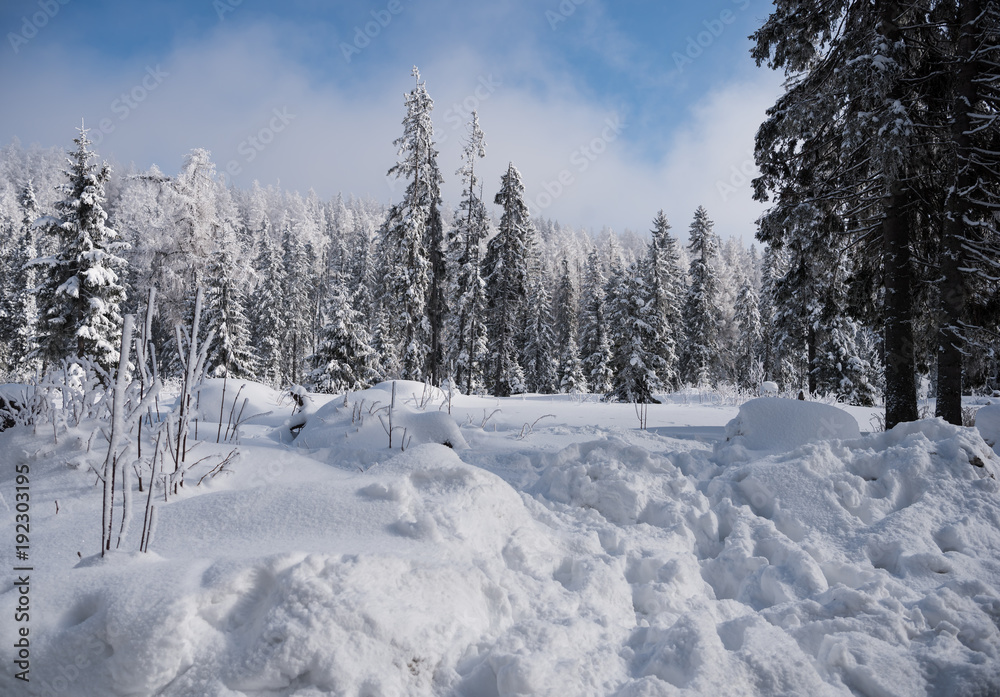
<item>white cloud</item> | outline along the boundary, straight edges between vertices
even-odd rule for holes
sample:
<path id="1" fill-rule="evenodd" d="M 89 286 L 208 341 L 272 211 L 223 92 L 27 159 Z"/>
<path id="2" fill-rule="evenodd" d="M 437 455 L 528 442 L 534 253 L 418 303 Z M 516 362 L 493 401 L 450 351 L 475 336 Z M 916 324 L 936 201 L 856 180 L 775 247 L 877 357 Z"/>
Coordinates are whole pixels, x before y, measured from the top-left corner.
<path id="1" fill-rule="evenodd" d="M 110 125 L 98 148 L 100 155 L 145 168 L 156 162 L 167 173 L 176 171 L 189 149 L 209 148 L 220 172 L 239 171 L 234 183 L 247 188 L 254 179 L 302 191 L 312 187 L 322 196 L 353 193 L 387 201 L 400 195 L 384 177 L 397 156 L 391 142 L 400 135 L 404 92 L 410 89 L 409 64 L 383 65 L 365 85 L 348 87 L 317 81 L 282 48 L 288 35 L 264 25 L 236 28 L 222 27 L 211 37 L 179 47 L 162 61 L 142 61 L 111 67 L 83 57 L 70 64 L 64 55 L 33 64 L 33 76 L 0 77 L 0 86 L 20 108 L 6 110 L 0 119 L 3 132 L 46 145 L 70 145 L 79 116 L 85 115 L 89 126 Z M 665 210 L 682 238 L 695 206 L 705 204 L 723 236 L 742 235 L 748 242 L 761 207 L 751 201 L 748 182 L 723 199 L 718 186 L 748 159 L 756 128 L 779 91 L 777 78 L 760 70 L 745 82 L 721 87 L 693 107 L 664 159 L 654 163 L 642 149 L 643 137 L 624 107 L 598 104 L 578 93 L 562 68 L 525 45 L 513 62 L 493 62 L 472 48 L 455 48 L 420 66 L 436 104 L 435 119 L 447 204 L 457 205 L 459 153 L 469 108 L 478 108 L 489 146 L 482 172 L 489 201 L 509 160 L 521 170 L 533 211 L 575 226 L 646 230 L 659 207 Z"/>

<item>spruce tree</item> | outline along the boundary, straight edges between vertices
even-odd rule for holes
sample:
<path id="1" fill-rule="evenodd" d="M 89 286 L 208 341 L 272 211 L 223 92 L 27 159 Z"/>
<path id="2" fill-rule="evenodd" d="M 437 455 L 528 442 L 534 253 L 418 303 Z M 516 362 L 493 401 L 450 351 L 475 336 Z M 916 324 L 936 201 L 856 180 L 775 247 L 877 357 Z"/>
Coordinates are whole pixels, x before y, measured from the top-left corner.
<path id="1" fill-rule="evenodd" d="M 758 294 L 749 277 L 743 279 L 735 307 L 735 314 L 739 329 L 736 366 L 738 384 L 745 389 L 757 389 L 764 379 L 764 363 L 763 359 L 764 341 L 763 327 L 759 307 Z"/>
<path id="2" fill-rule="evenodd" d="M 327 304 L 327 321 L 322 330 L 319 348 L 310 358 L 313 369 L 308 378 L 308 383 L 314 391 L 336 394 L 348 390 L 364 389 L 375 383 L 378 377 L 375 352 L 371 344 L 371 340 L 358 313 L 352 306 L 350 295 L 343 281 L 338 278 L 333 284 L 332 292 Z"/>
<path id="3" fill-rule="evenodd" d="M 551 298 L 546 285 L 543 270 L 537 267 L 534 273 L 529 274 L 528 287 L 528 297 L 525 310 L 525 327 L 523 333 L 523 349 L 521 355 L 521 363 L 523 367 L 526 391 L 547 394 L 556 393 L 559 383 L 557 358 L 558 352 L 551 308 Z"/>
<path id="4" fill-rule="evenodd" d="M 579 301 L 570 272 L 568 261 L 564 258 L 562 262 L 562 271 L 555 306 L 555 324 L 558 334 L 558 385 L 561 392 L 571 394 L 587 392 L 587 384 L 583 362 L 580 353 L 578 341 Z"/>
<path id="5" fill-rule="evenodd" d="M 638 263 L 633 263 L 624 271 L 614 277 L 611 282 L 614 291 L 609 293 L 610 317 L 611 324 L 617 328 L 611 368 L 613 372 L 612 387 L 607 396 L 608 400 L 648 404 L 660 402 L 652 395 L 663 387 L 658 375 L 665 369 L 665 361 L 657 351 L 657 339 L 655 327 L 655 305 L 651 290 L 647 287 L 645 275 L 640 269 Z"/>
<path id="6" fill-rule="evenodd" d="M 431 112 L 434 106 L 414 66 L 415 87 L 406 97 L 407 114 L 403 122 L 404 134 L 393 143 L 398 147 L 399 159 L 387 174 L 408 181 L 403 199 L 391 207 L 382 229 L 381 257 L 383 272 L 383 305 L 391 310 L 392 329 L 400 357 L 403 378 L 420 380 L 438 372 L 445 311 L 443 289 L 445 279 L 443 226 L 439 213 L 441 176 L 437 165 Z"/>
<path id="7" fill-rule="evenodd" d="M 256 362 L 259 379 L 273 386 L 281 386 L 283 377 L 283 342 L 286 328 L 285 315 L 281 293 L 285 285 L 285 271 L 271 235 L 269 222 L 266 215 L 258 229 L 257 239 L 258 251 L 254 265 L 256 272 L 256 285 L 251 294 L 253 344 L 256 352 Z"/>
<path id="8" fill-rule="evenodd" d="M 31 359 L 36 347 L 35 336 L 38 314 L 34 290 L 36 283 L 36 269 L 30 262 L 37 257 L 34 222 L 39 217 L 39 209 L 31 179 L 22 188 L 19 202 L 22 214 L 20 228 L 16 233 L 16 242 L 6 275 L 0 312 L 4 319 L 3 333 L 9 340 L 9 367 L 14 375 L 26 379 L 34 373 L 35 361 Z"/>
<path id="9" fill-rule="evenodd" d="M 506 396 L 524 390 L 524 374 L 519 360 L 523 341 L 529 287 L 528 276 L 533 248 L 534 230 L 524 198 L 524 189 L 520 174 L 511 162 L 501 178 L 501 187 L 494 200 L 503 210 L 497 233 L 488 243 L 483 263 L 483 275 L 486 285 L 487 309 L 487 326 L 491 351 L 487 367 L 487 386 L 493 395 Z"/>
<path id="10" fill-rule="evenodd" d="M 713 265 L 718 252 L 718 243 L 713 231 L 713 224 L 703 206 L 696 210 L 690 229 L 689 249 L 691 256 L 689 275 L 690 279 L 683 312 L 685 340 L 681 363 L 681 374 L 684 381 L 701 386 L 713 384 L 717 378 L 717 365 L 719 349 L 719 313 L 716 300 L 717 288 Z"/>
<path id="11" fill-rule="evenodd" d="M 33 263 L 38 267 L 40 279 L 37 295 L 40 314 L 38 344 L 39 355 L 48 366 L 70 357 L 89 358 L 108 371 L 117 363 L 122 321 L 120 308 L 125 299 L 125 292 L 118 275 L 127 262 L 117 254 L 128 245 L 119 241 L 117 233 L 106 225 L 105 186 L 110 176 L 110 168 L 106 163 L 99 167 L 91 162 L 97 156 L 90 149 L 89 131 L 81 126 L 74 151 L 69 156 L 68 183 L 59 188 L 67 197 L 55 204 L 55 215 L 41 218 L 38 222 L 53 239 L 57 250 L 53 256 L 36 259 Z"/>
<path id="12" fill-rule="evenodd" d="M 244 277 L 233 249 L 227 245 L 219 250 L 207 268 L 206 281 L 204 323 L 208 330 L 215 332 L 215 338 L 209 349 L 208 364 L 214 375 L 238 378 L 253 378 L 258 374 L 251 348 L 250 322 L 246 314 L 247 303 Z"/>
<path id="13" fill-rule="evenodd" d="M 681 299 L 677 292 L 680 273 L 674 239 L 669 235 L 670 225 L 661 209 L 653 222 L 652 239 L 648 247 L 646 267 L 646 282 L 651 294 L 650 318 L 656 337 L 654 351 L 663 359 L 661 373 L 657 376 L 663 385 L 678 385 L 678 340 L 680 317 Z"/>
<path id="14" fill-rule="evenodd" d="M 611 390 L 611 344 L 608 327 L 606 295 L 605 287 L 606 281 L 598 252 L 595 247 L 588 256 L 587 272 L 582 293 L 581 344 L 584 373 L 591 391 L 600 394 L 604 394 Z"/>
<path id="15" fill-rule="evenodd" d="M 454 279 L 450 295 L 454 298 L 454 307 L 450 317 L 450 348 L 448 352 L 458 385 L 469 395 L 481 390 L 484 385 L 484 366 L 487 348 L 486 343 L 487 331 L 485 321 L 486 297 L 481 265 L 481 246 L 488 232 L 488 215 L 482 199 L 480 180 L 475 173 L 476 161 L 484 157 L 486 144 L 483 133 L 479 126 L 477 114 L 474 110 L 469 127 L 469 136 L 462 153 L 463 165 L 457 172 L 462 181 L 462 199 L 455 217 L 455 224 L 450 246 Z"/>

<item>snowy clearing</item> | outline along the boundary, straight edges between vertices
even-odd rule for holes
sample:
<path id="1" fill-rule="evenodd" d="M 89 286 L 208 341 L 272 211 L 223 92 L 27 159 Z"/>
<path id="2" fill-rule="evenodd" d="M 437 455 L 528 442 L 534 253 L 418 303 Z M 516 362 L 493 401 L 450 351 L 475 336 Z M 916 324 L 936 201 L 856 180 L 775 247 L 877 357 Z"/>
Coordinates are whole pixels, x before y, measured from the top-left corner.
<path id="1" fill-rule="evenodd" d="M 634 406 L 565 397 L 452 398 L 414 383 L 397 382 L 392 451 L 387 446 L 391 384 L 337 397 L 314 395 L 300 415 L 285 396 L 258 385 L 229 382 L 224 401 L 219 381 L 202 390 L 197 457 L 207 457 L 180 494 L 160 506 L 150 554 L 139 553 L 137 528 L 111 555 L 100 558 L 101 495 L 91 468 L 103 462 L 102 447 L 87 449 L 89 430 L 50 435 L 19 426 L 0 434 L 0 458 L 30 471 L 30 683 L 16 679 L 14 627 L 2 624 L 0 695 L 314 696 L 349 695 L 988 695 L 1000 690 L 1000 461 L 976 430 L 927 420 L 864 436 L 872 411 L 777 399 L 753 400 L 742 409 L 681 398 L 648 407 L 648 430 L 640 432 Z M 214 441 L 231 426 L 235 395 L 247 414 L 269 413 L 239 427 L 238 457 L 219 475 L 194 483 L 235 445 Z M 21 601 L 12 544 L 6 544 L 0 612 L 10 618 Z M 0 473 L 0 518 L 9 538 L 15 528 L 15 468 Z M 145 497 L 135 490 L 133 520 L 141 520 Z"/>

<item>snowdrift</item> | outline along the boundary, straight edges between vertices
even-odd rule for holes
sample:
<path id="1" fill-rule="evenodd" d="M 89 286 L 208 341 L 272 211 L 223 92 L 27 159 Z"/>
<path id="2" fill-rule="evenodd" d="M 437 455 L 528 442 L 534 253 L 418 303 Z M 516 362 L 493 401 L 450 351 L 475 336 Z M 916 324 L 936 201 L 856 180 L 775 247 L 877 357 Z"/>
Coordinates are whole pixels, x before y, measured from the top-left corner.
<path id="1" fill-rule="evenodd" d="M 122 552 L 79 560 L 74 552 L 92 548 L 101 506 L 85 467 L 77 469 L 85 443 L 40 444 L 26 427 L 0 433 L 0 451 L 13 462 L 29 462 L 38 501 L 62 500 L 60 514 L 39 503 L 32 548 L 45 553 L 32 580 L 32 683 L 15 682 L 10 672 L 13 641 L 6 624 L 0 627 L 0 694 L 215 696 L 424 695 L 511 697 L 522 695 L 988 695 L 1000 690 L 1000 462 L 976 431 L 931 419 L 862 438 L 843 420 L 841 438 L 818 437 L 827 412 L 797 403 L 793 436 L 777 433 L 793 419 L 766 402 L 749 403 L 721 449 L 653 452 L 624 436 L 578 443 L 550 452 L 530 451 L 511 435 L 477 433 L 480 467 L 463 462 L 477 451 L 415 441 L 463 435 L 444 409 L 399 398 L 397 415 L 415 439 L 405 452 L 390 450 L 380 421 L 358 422 L 359 406 L 390 397 L 383 387 L 335 399 L 311 414 L 290 448 L 268 437 L 245 439 L 235 473 L 188 492 L 163 507 L 153 554 Z M 8 469 L 0 474 L 0 490 L 7 501 L 14 484 Z M 0 593 L 0 612 L 12 612 L 15 593 Z M 726 447 L 741 454 L 723 468 L 717 458 Z M 365 451 L 373 465 L 342 467 Z M 483 468 L 512 473 L 524 461 L 511 481 Z"/>

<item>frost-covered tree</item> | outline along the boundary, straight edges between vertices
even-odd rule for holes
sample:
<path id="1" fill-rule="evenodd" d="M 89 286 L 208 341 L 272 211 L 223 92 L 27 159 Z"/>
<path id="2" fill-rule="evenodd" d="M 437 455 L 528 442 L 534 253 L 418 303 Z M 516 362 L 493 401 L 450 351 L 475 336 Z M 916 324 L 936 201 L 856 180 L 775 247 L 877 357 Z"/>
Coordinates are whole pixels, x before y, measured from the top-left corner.
<path id="1" fill-rule="evenodd" d="M 91 161 L 97 156 L 90 149 L 89 131 L 81 126 L 74 151 L 70 153 L 69 168 L 65 173 L 69 180 L 60 190 L 67 197 L 55 204 L 55 215 L 40 218 L 38 223 L 55 241 L 57 252 L 52 256 L 39 258 L 34 261 L 40 277 L 37 295 L 39 310 L 38 346 L 40 357 L 48 366 L 71 356 L 91 358 L 109 372 L 117 361 L 122 321 L 120 308 L 125 299 L 125 291 L 118 275 L 127 263 L 119 254 L 126 246 L 106 223 L 105 186 L 110 176 L 110 168 L 106 163 L 99 167 Z"/>
<path id="2" fill-rule="evenodd" d="M 716 299 L 717 289 L 713 264 L 718 251 L 718 243 L 713 230 L 713 224 L 704 208 L 699 206 L 695 213 L 690 229 L 689 249 L 691 256 L 689 274 L 690 280 L 683 311 L 685 342 L 681 357 L 681 375 L 683 380 L 692 384 L 705 385 L 714 383 L 717 377 L 717 367 L 719 355 L 719 312 Z"/>
<path id="3" fill-rule="evenodd" d="M 583 362 L 580 353 L 578 341 L 579 301 L 574 283 L 571 275 L 568 261 L 564 258 L 562 262 L 562 271 L 555 303 L 555 325 L 558 335 L 558 370 L 559 390 L 564 393 L 583 393 L 587 391 L 587 384 Z"/>
<path id="4" fill-rule="evenodd" d="M 495 203 L 503 208 L 497 234 L 488 242 L 483 264 L 483 275 L 486 285 L 487 307 L 487 326 L 491 351 L 486 372 L 488 389 L 496 396 L 506 396 L 524 390 L 524 376 L 519 360 L 523 339 L 529 287 L 528 276 L 533 248 L 534 230 L 524 198 L 524 189 L 520 174 L 511 162 L 501 178 L 501 187 L 495 198 Z"/>
<path id="5" fill-rule="evenodd" d="M 652 238 L 648 248 L 646 266 L 646 283 L 650 293 L 650 318 L 655 334 L 656 345 L 652 349 L 663 359 L 662 370 L 658 377 L 663 385 L 678 386 L 678 340 L 680 333 L 682 299 L 679 294 L 681 277 L 675 241 L 669 233 L 670 226 L 664 213 L 660 210 L 653 222 Z"/>
<path id="6" fill-rule="evenodd" d="M 616 401 L 643 403 L 660 403 L 652 394 L 663 387 L 658 376 L 664 369 L 664 360 L 657 350 L 658 344 L 655 327 L 654 304 L 651 291 L 646 284 L 645 274 L 639 269 L 639 264 L 634 262 L 626 270 L 617 272 L 609 282 L 613 291 L 609 292 L 610 322 L 616 328 L 612 364 L 612 387 L 606 398 Z"/>
<path id="7" fill-rule="evenodd" d="M 321 333 L 319 350 L 309 358 L 313 368 L 307 382 L 314 391 L 336 394 L 347 390 L 356 390 L 370 387 L 378 379 L 376 355 L 361 317 L 352 306 L 350 295 L 342 280 L 338 279 L 333 283 L 332 293 L 327 303 L 327 321 Z"/>
<path id="8" fill-rule="evenodd" d="M 612 374 L 611 365 L 611 342 L 608 328 L 606 294 L 605 287 L 606 281 L 598 252 L 595 247 L 588 257 L 586 277 L 582 291 L 581 344 L 585 377 L 592 392 L 600 394 L 604 394 L 610 391 Z"/>
<path id="9" fill-rule="evenodd" d="M 254 266 L 256 273 L 256 284 L 250 296 L 253 343 L 256 355 L 257 377 L 264 382 L 279 387 L 283 378 L 283 342 L 286 330 L 285 313 L 281 292 L 285 285 L 285 275 L 284 266 L 272 238 L 268 219 L 265 215 L 257 231 L 258 250 Z"/>
<path id="10" fill-rule="evenodd" d="M 751 279 L 747 277 L 742 282 L 735 306 L 735 314 L 739 330 L 736 361 L 736 377 L 740 386 L 747 389 L 756 389 L 764 379 L 763 343 L 764 337 L 759 305 L 758 294 Z"/>
<path id="11" fill-rule="evenodd" d="M 303 241 L 293 228 L 291 223 L 286 217 L 281 230 L 283 275 L 282 300 L 285 310 L 283 345 L 284 357 L 284 379 L 294 384 L 298 383 L 304 376 L 305 358 L 308 354 L 309 337 L 310 287 L 309 261 Z"/>
<path id="12" fill-rule="evenodd" d="M 462 198 L 456 215 L 451 241 L 452 274 L 454 278 L 451 293 L 454 303 L 450 317 L 450 359 L 457 383 L 468 395 L 478 391 L 484 386 L 484 363 L 486 359 L 486 296 L 481 264 L 481 248 L 489 229 L 488 215 L 482 197 L 482 187 L 475 171 L 476 161 L 484 157 L 486 144 L 483 132 L 479 126 L 477 113 L 473 111 L 467 140 L 462 153 L 463 165 L 457 172 L 462 182 Z"/>
<path id="13" fill-rule="evenodd" d="M 251 343 L 250 322 L 246 314 L 247 304 L 245 271 L 236 255 L 238 251 L 227 245 L 220 248 L 207 268 L 205 298 L 204 322 L 209 331 L 215 331 L 215 338 L 209 349 L 208 364 L 215 376 L 228 376 L 236 378 L 253 378 L 257 373 Z"/>
<path id="14" fill-rule="evenodd" d="M 525 325 L 523 333 L 523 349 L 521 355 L 521 363 L 523 367 L 526 391 L 549 394 L 557 391 L 559 381 L 558 372 L 558 350 L 553 321 L 550 295 L 546 286 L 544 272 L 539 268 L 529 275 L 528 286 L 528 297 L 525 310 Z"/>
<path id="15" fill-rule="evenodd" d="M 36 283 L 36 269 L 30 262 L 37 257 L 34 222 L 39 216 L 39 209 L 32 182 L 30 178 L 21 190 L 19 201 L 21 216 L 20 226 L 11 228 L 13 246 L 4 270 L 0 301 L 0 335 L 7 339 L 6 363 L 9 371 L 20 378 L 26 378 L 34 373 L 36 362 L 30 358 L 35 352 L 36 343 L 37 307 L 34 290 Z"/>
<path id="16" fill-rule="evenodd" d="M 381 256 L 383 272 L 383 305 L 390 308 L 393 332 L 402 364 L 402 378 L 425 379 L 429 371 L 438 372 L 445 309 L 443 303 L 443 286 L 445 279 L 443 225 L 440 215 L 440 184 L 442 180 L 437 164 L 431 113 L 433 105 L 418 71 L 414 66 L 415 87 L 406 97 L 407 114 L 403 122 L 404 134 L 393 143 L 398 147 L 398 160 L 387 175 L 408 181 L 402 200 L 390 208 L 382 229 Z"/>

